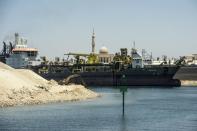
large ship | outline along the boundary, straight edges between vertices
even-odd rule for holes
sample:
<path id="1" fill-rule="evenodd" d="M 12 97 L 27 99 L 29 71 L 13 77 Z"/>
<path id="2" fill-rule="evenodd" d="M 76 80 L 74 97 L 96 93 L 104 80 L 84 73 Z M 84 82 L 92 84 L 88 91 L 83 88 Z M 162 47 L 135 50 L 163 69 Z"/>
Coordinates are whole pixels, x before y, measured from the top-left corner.
<path id="1" fill-rule="evenodd" d="M 197 81 L 197 54 L 191 54 L 193 55 L 185 56 L 185 62 L 184 66 L 181 67 L 179 71 L 178 71 L 174 77 L 175 79 L 179 79 L 183 81 Z"/>
<path id="2" fill-rule="evenodd" d="M 71 82 L 77 83 L 80 81 L 84 82 L 86 85 L 91 86 L 118 86 L 116 85 L 123 86 L 180 86 L 180 81 L 177 79 L 173 79 L 174 74 L 178 71 L 179 67 L 180 66 L 155 66 L 139 68 L 132 68 L 132 66 L 125 67 L 119 63 L 115 63 L 117 64 L 84 64 L 69 66 L 52 65 L 48 66 L 48 70 L 43 72 L 38 71 L 40 75 L 47 79 L 53 79 L 59 81 L 65 79 L 66 85 L 71 79 Z M 46 70 L 46 66 L 44 66 L 45 68 Z"/>
<path id="3" fill-rule="evenodd" d="M 139 55 L 134 45 L 129 56 L 127 48 L 121 48 L 120 53 L 110 54 L 106 47 L 102 47 L 99 51 L 99 53 L 96 53 L 95 48 L 95 34 L 93 31 L 92 40 L 92 49 L 91 53 L 68 53 L 64 55 L 69 56 L 60 63 L 58 57 L 55 62 L 47 61 L 45 57 L 43 57 L 43 60 L 37 63 L 36 59 L 38 52 L 38 50 L 34 48 L 28 48 L 26 42 L 22 39 L 20 39 L 18 33 L 15 34 L 15 41 L 13 47 L 11 42 L 7 47 L 4 42 L 4 47 L 0 58 L 3 62 L 15 68 L 29 68 L 42 76 L 48 80 L 53 79 L 65 84 L 74 83 L 81 83 L 85 84 L 89 86 L 180 86 L 181 84 L 179 79 L 173 78 L 176 73 L 179 69 L 181 64 L 182 59 L 175 62 L 175 64 L 167 64 L 164 62 L 160 63 L 159 65 L 147 64 L 141 55 Z M 70 59 L 69 59 L 71 55 L 73 57 Z"/>
<path id="4" fill-rule="evenodd" d="M 175 75 L 174 78 L 174 79 L 178 79 L 182 81 L 194 81 L 192 82 L 196 81 L 197 83 L 197 54 L 194 54 L 190 55 L 183 56 L 184 58 L 183 63 L 182 61 L 182 65 Z M 175 65 L 176 58 L 168 58 L 167 60 L 167 56 L 163 56 L 162 58 L 152 59 L 153 60 L 149 59 L 151 57 L 146 57 L 148 58 L 148 62 L 150 62 L 147 64 L 155 65 L 159 65 L 163 63 L 166 63 L 171 65 Z"/>
<path id="5" fill-rule="evenodd" d="M 163 64 L 157 65 L 148 65 L 144 64 L 142 57 L 138 53 L 134 46 L 131 51 L 131 55 L 128 55 L 126 48 L 121 48 L 121 52 L 114 55 L 109 53 L 107 47 L 103 47 L 99 50 L 99 54 L 95 52 L 95 35 L 93 31 L 92 40 L 92 52 L 88 54 L 82 53 L 68 53 L 64 55 L 75 57 L 73 59 L 67 60 L 60 64 L 58 62 L 49 64 L 43 63 L 38 67 L 33 67 L 35 72 L 36 72 L 42 76 L 47 79 L 52 79 L 65 82 L 67 85 L 70 81 L 75 83 L 80 82 L 84 83 L 89 86 L 131 86 L 180 86 L 181 84 L 178 79 L 173 79 L 174 76 L 179 69 L 181 62 L 179 61 L 174 65 Z"/>

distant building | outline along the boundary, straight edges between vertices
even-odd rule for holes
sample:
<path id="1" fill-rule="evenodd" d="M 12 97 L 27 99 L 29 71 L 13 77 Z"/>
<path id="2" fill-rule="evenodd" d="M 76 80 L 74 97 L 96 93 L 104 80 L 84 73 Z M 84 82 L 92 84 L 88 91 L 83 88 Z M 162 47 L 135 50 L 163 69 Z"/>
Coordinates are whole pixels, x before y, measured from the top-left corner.
<path id="1" fill-rule="evenodd" d="M 98 55 L 95 50 L 96 50 L 95 45 L 96 47 L 95 38 L 95 33 L 93 28 L 92 39 L 92 44 L 91 42 L 92 47 L 92 51 L 91 49 L 92 52 L 91 53 L 97 56 L 99 61 L 99 63 L 105 63 L 103 64 L 111 63 L 113 60 L 114 55 L 113 54 L 109 54 L 108 50 L 105 46 L 101 47 L 101 50 L 100 48 Z"/>
<path id="2" fill-rule="evenodd" d="M 107 48 L 103 46 L 102 48 L 101 46 L 101 50 L 100 48 L 98 56 L 99 60 L 99 63 L 111 63 L 113 60 L 114 55 L 113 54 L 109 54 L 108 49 Z"/>
<path id="3" fill-rule="evenodd" d="M 193 55 L 185 56 L 185 61 L 187 65 L 197 65 L 197 54 L 191 54 Z"/>
<path id="4" fill-rule="evenodd" d="M 197 60 L 197 54 L 192 54 L 192 55 L 194 58 L 194 60 Z"/>
<path id="5" fill-rule="evenodd" d="M 92 46 L 92 52 L 94 55 L 95 51 L 95 35 L 94 30 L 93 28 L 92 40 L 92 44 L 91 42 Z"/>

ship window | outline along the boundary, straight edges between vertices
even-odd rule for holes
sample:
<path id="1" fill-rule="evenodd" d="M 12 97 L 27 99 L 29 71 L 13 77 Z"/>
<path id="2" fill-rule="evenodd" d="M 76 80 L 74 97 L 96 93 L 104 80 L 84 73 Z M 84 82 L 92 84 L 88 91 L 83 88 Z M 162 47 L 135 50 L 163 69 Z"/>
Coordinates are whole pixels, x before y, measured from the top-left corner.
<path id="1" fill-rule="evenodd" d="M 78 69 L 74 69 L 73 71 L 74 73 L 78 73 L 82 70 Z"/>
<path id="2" fill-rule="evenodd" d="M 28 57 L 35 56 L 36 56 L 36 52 L 30 51 L 31 52 L 27 52 Z"/>
<path id="3" fill-rule="evenodd" d="M 88 68 L 86 68 L 86 71 L 89 72 L 91 70 Z"/>
<path id="4" fill-rule="evenodd" d="M 31 56 L 31 52 L 27 52 L 28 57 L 30 57 Z"/>

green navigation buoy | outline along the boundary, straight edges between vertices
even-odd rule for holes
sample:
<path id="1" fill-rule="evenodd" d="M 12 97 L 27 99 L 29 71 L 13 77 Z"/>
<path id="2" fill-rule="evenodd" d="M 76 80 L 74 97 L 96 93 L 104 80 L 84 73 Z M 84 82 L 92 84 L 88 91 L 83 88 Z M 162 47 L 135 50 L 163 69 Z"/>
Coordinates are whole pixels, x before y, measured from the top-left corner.
<path id="1" fill-rule="evenodd" d="M 122 92 L 122 113 L 124 117 L 124 111 L 125 107 L 124 109 L 125 101 L 124 103 L 125 99 L 125 92 L 127 92 L 127 87 L 125 86 L 121 86 L 120 88 L 120 92 Z M 125 79 L 127 77 L 124 75 L 122 75 L 122 79 Z"/>

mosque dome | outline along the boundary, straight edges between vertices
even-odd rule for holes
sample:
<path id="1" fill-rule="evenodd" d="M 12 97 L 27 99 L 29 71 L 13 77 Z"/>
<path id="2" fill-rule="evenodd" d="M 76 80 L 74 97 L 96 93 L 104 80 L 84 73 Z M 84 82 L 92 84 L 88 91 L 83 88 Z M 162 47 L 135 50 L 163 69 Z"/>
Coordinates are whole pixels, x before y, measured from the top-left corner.
<path id="1" fill-rule="evenodd" d="M 108 54 L 108 49 L 104 46 L 100 48 L 99 53 L 102 54 Z"/>

